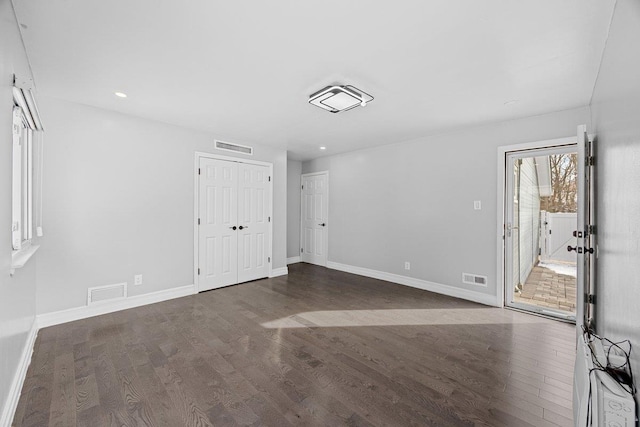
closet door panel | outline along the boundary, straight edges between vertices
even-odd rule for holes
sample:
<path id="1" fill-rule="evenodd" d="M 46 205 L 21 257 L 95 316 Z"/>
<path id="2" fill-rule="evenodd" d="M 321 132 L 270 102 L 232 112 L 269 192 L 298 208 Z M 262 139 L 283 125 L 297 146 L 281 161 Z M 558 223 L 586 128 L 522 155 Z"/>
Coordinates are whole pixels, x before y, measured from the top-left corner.
<path id="1" fill-rule="evenodd" d="M 203 158 L 200 161 L 199 190 L 199 214 L 198 237 L 199 267 L 200 271 L 198 283 L 199 291 L 203 291 L 233 284 L 238 283 L 238 234 L 237 227 L 238 205 L 238 164 L 234 162 Z"/>
<path id="2" fill-rule="evenodd" d="M 240 283 L 268 276 L 269 270 L 268 259 L 270 255 L 268 250 L 269 244 L 269 193 L 270 189 L 269 168 L 265 166 L 246 164 L 239 164 L 238 207 L 238 252 L 239 256 L 238 281 Z"/>

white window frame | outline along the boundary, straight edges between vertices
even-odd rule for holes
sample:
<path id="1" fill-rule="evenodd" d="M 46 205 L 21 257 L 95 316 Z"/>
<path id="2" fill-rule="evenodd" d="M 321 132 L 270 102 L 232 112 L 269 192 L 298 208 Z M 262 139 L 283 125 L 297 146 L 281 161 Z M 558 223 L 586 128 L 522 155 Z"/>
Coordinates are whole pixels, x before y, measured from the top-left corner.
<path id="1" fill-rule="evenodd" d="M 14 106 L 13 113 L 13 146 L 12 191 L 12 246 L 14 253 L 26 250 L 32 245 L 33 233 L 33 132 L 22 109 L 18 106 Z"/>

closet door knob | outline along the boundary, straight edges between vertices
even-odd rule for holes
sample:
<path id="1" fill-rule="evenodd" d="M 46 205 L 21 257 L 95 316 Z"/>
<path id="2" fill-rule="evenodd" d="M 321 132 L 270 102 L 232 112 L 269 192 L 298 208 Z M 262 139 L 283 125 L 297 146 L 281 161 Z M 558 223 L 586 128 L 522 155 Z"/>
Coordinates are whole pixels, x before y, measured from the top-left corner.
<path id="1" fill-rule="evenodd" d="M 231 226 L 233 227 L 228 227 L 235 231 L 237 228 L 236 226 Z"/>
<path id="2" fill-rule="evenodd" d="M 250 228 L 247 226 L 241 226 L 243 225 L 239 226 L 240 231 L 241 230 Z"/>

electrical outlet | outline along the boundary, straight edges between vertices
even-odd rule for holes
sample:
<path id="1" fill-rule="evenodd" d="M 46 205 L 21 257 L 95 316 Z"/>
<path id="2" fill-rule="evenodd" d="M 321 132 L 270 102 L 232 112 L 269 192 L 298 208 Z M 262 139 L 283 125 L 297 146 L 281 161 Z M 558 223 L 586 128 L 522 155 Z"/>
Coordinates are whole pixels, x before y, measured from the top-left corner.
<path id="1" fill-rule="evenodd" d="M 476 200 L 475 202 L 474 200 L 474 210 L 481 210 L 481 202 L 480 200 Z"/>
<path id="2" fill-rule="evenodd" d="M 143 283 L 143 277 L 140 273 L 140 275 L 135 275 L 134 278 L 134 285 L 142 285 Z"/>
<path id="3" fill-rule="evenodd" d="M 410 270 L 410 262 L 405 262 L 404 266 L 405 270 Z"/>

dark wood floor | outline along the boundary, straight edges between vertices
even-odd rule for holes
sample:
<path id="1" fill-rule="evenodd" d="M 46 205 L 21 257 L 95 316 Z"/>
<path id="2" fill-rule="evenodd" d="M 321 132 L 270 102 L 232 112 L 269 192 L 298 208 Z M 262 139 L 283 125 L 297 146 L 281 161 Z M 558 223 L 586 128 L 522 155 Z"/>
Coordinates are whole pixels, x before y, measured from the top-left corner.
<path id="1" fill-rule="evenodd" d="M 571 391 L 574 350 L 574 326 L 517 312 L 493 308 L 385 282 L 302 264 L 290 265 L 290 275 L 235 286 L 43 329 L 39 332 L 33 357 L 14 421 L 15 426 L 131 426 L 286 425 L 495 426 L 571 426 Z"/>

